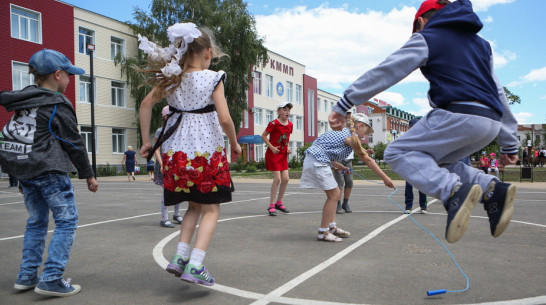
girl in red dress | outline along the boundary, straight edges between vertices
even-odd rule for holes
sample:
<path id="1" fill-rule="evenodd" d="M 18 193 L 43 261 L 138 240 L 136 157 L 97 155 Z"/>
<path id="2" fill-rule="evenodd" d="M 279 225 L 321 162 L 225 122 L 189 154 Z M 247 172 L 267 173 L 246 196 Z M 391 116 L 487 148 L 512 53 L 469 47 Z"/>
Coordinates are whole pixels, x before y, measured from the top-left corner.
<path id="1" fill-rule="evenodd" d="M 276 209 L 288 214 L 289 212 L 284 206 L 282 200 L 289 180 L 288 169 L 288 157 L 291 152 L 289 145 L 289 139 L 293 129 L 293 124 L 289 120 L 290 111 L 293 106 L 288 102 L 283 102 L 277 106 L 277 110 L 278 118 L 268 124 L 266 130 L 262 133 L 261 138 L 268 147 L 265 155 L 266 169 L 273 172 L 273 182 L 271 188 L 271 197 L 270 204 L 268 208 L 269 216 L 276 216 Z"/>

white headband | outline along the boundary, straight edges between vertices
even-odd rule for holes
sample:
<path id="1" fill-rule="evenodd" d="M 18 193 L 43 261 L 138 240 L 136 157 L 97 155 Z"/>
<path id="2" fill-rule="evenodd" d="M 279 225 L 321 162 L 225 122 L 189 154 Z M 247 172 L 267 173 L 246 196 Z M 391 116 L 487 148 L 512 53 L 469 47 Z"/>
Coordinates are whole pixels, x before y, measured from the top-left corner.
<path id="1" fill-rule="evenodd" d="M 165 48 L 159 48 L 155 43 L 151 42 L 145 37 L 138 34 L 138 39 L 140 43 L 139 47 L 144 53 L 148 54 L 151 60 L 169 62 L 160 70 L 166 77 L 170 77 L 174 75 L 179 75 L 182 73 L 182 69 L 179 64 L 179 61 L 188 48 L 188 44 L 193 42 L 195 38 L 201 37 L 202 33 L 198 30 L 196 25 L 192 23 L 178 23 L 171 26 L 167 29 L 167 34 L 171 44 Z M 176 49 L 175 45 L 180 41 L 180 47 Z"/>

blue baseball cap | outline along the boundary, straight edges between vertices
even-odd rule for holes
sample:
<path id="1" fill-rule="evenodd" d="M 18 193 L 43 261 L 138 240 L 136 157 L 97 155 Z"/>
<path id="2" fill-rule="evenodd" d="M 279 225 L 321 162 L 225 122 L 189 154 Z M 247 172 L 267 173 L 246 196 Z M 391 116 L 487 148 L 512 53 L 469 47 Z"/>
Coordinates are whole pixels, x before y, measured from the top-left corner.
<path id="1" fill-rule="evenodd" d="M 39 75 L 47 75 L 53 73 L 58 70 L 63 70 L 73 75 L 80 75 L 85 73 L 86 71 L 73 65 L 67 57 L 63 54 L 57 51 L 49 49 L 43 49 L 33 54 L 29 61 L 29 65 L 35 69 Z"/>

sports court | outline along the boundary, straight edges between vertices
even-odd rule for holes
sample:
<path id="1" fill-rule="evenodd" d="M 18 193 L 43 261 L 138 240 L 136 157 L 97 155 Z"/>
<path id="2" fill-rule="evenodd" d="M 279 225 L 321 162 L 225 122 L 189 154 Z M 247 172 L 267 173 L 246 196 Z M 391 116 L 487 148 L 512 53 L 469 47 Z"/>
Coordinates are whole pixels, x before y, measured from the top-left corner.
<path id="1" fill-rule="evenodd" d="M 99 178 L 99 192 L 93 194 L 87 190 L 84 181 L 74 180 L 80 217 L 79 227 L 65 275 L 83 287 L 81 293 L 67 298 L 54 298 L 42 296 L 30 291 L 20 293 L 13 289 L 20 262 L 23 235 L 27 216 L 22 196 L 2 183 L 0 194 L 0 304 L 302 304 L 546 304 L 546 183 L 519 183 L 514 216 L 508 230 L 498 238 L 491 237 L 486 214 L 480 204 L 475 209 L 465 236 L 455 244 L 446 243 L 444 236 L 446 213 L 440 202 L 429 197 L 428 215 L 421 215 L 416 201 L 413 217 L 445 244 L 469 279 L 470 289 L 464 292 L 450 293 L 427 297 L 427 290 L 444 289 L 456 291 L 464 289 L 467 282 L 442 246 L 415 224 L 387 197 L 392 191 L 381 185 L 356 179 L 350 202 L 353 214 L 336 215 L 338 226 L 351 232 L 351 236 L 340 243 L 318 242 L 315 237 L 325 196 L 320 190 L 299 190 L 297 180 L 291 180 L 284 201 L 292 213 L 269 217 L 266 211 L 269 200 L 270 180 L 235 179 L 234 201 L 223 205 L 215 236 L 209 249 L 205 263 L 216 279 L 216 286 L 208 288 L 183 282 L 163 270 L 174 253 L 178 237 L 178 226 L 174 229 L 160 227 L 159 204 L 162 190 L 142 175 L 134 182 L 127 182 L 126 177 Z M 399 189 L 391 198 L 400 204 L 404 201 L 403 181 L 395 181 Z"/>

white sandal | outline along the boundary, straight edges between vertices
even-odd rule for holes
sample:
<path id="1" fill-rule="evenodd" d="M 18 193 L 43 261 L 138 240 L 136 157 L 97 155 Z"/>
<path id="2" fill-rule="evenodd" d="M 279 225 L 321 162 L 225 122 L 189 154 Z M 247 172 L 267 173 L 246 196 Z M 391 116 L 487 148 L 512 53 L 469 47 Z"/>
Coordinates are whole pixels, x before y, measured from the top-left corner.
<path id="1" fill-rule="evenodd" d="M 328 231 L 322 232 L 319 231 L 319 235 L 322 234 L 322 237 L 317 236 L 317 240 L 321 241 L 332 242 L 339 242 L 343 241 L 343 239 L 336 236 Z"/>
<path id="2" fill-rule="evenodd" d="M 329 227 L 329 232 L 336 236 L 345 238 L 350 236 L 350 232 L 344 230 L 334 226 L 335 227 Z"/>

